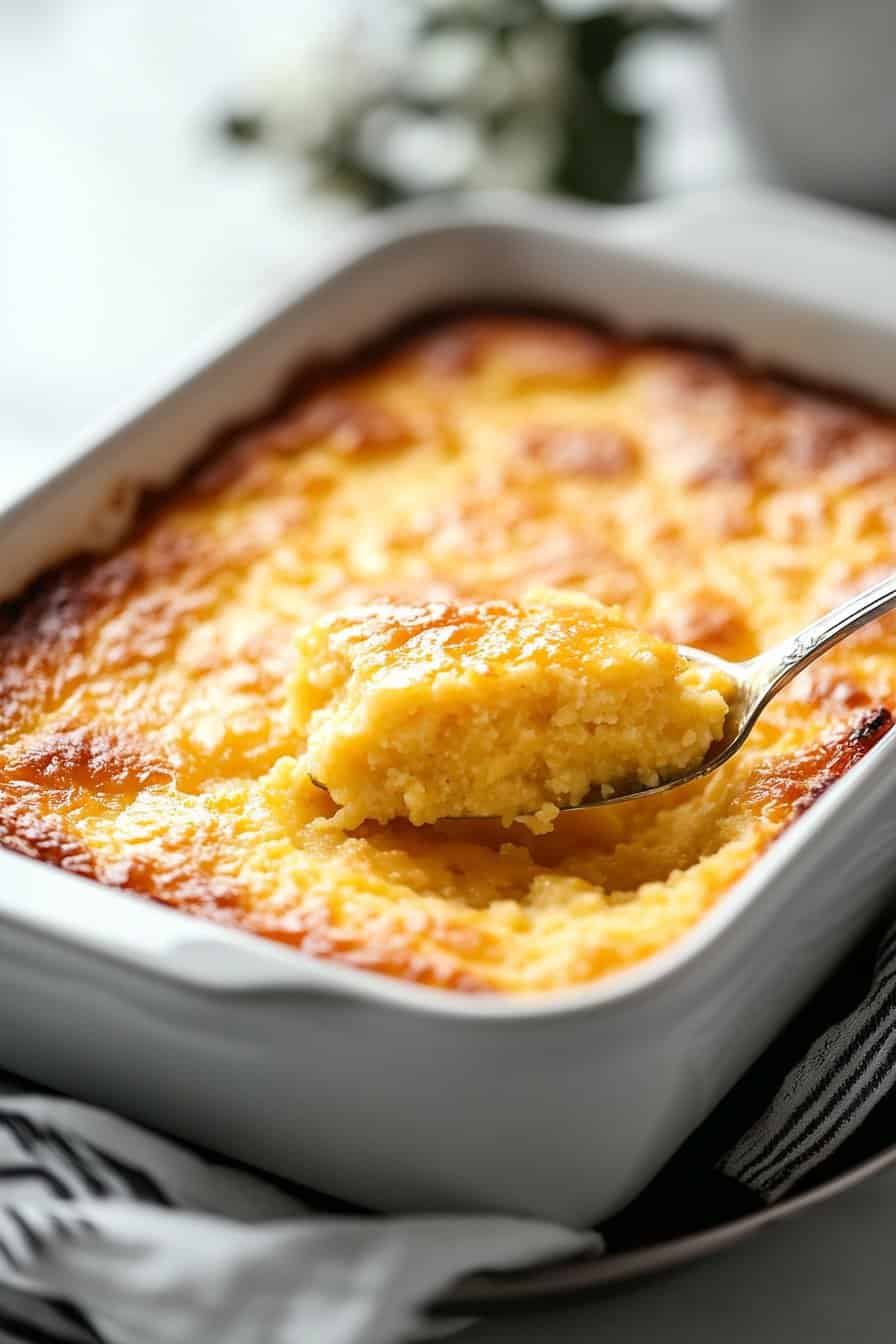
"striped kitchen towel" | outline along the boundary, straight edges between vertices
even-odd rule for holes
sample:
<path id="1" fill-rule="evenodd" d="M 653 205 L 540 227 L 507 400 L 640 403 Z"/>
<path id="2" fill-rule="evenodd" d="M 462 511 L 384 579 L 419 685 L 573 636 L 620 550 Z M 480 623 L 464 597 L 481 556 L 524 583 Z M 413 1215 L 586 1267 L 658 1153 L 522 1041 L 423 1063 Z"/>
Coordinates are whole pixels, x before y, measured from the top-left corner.
<path id="1" fill-rule="evenodd" d="M 893 924 L 880 943 L 868 991 L 857 1008 L 823 1032 L 789 1072 L 768 1106 L 719 1164 L 722 1171 L 756 1193 L 765 1203 L 778 1199 L 840 1148 L 859 1128 L 896 1082 L 896 928 Z"/>
<path id="2" fill-rule="evenodd" d="M 869 1119 L 896 1081 L 896 925 L 880 944 L 870 977 L 863 962 L 850 1008 L 817 1034 L 782 1038 L 788 1070 L 780 1068 L 781 1042 L 718 1109 L 724 1123 L 707 1122 L 644 1195 L 598 1233 L 582 1233 L 532 1220 L 481 1216 L 381 1217 L 323 1211 L 261 1176 L 209 1159 L 95 1108 L 61 1098 L 23 1093 L 21 1083 L 0 1080 L 0 1344 L 297 1344 L 390 1344 L 434 1329 L 423 1317 L 424 1305 L 465 1274 L 484 1269 L 511 1269 L 587 1252 L 615 1251 L 693 1230 L 696 1208 L 705 1221 L 718 1221 L 782 1195 L 858 1135 L 875 1127 Z M 830 996 L 811 1024 L 832 1022 Z M 743 1132 L 744 1118 L 760 1110 L 759 1119 Z M 835 1007 L 843 1004 L 843 970 Z"/>
<path id="3" fill-rule="evenodd" d="M 66 1100 L 12 1092 L 0 1097 L 0 1344 L 286 1344 L 385 1344 L 422 1334 L 421 1307 L 464 1274 L 482 1268 L 509 1269 L 572 1254 L 599 1244 L 599 1237 L 529 1220 L 495 1216 L 376 1217 L 321 1215 L 261 1177 L 208 1160 L 107 1113 Z"/>

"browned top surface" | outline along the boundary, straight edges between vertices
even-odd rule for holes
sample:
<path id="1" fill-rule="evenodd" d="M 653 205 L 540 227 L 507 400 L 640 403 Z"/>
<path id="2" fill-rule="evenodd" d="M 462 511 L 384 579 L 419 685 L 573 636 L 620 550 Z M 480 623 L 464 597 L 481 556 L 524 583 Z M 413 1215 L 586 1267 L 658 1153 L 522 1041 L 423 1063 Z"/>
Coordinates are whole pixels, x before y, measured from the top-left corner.
<path id="1" fill-rule="evenodd" d="M 893 566 L 896 559 L 896 423 L 894 417 L 754 374 L 719 356 L 622 339 L 569 322 L 497 316 L 442 321 L 364 365 L 345 368 L 299 396 L 275 423 L 241 433 L 177 489 L 147 509 L 132 538 L 109 557 L 75 561 L 49 574 L 4 612 L 0 634 L 0 841 L 23 854 L 355 964 L 447 987 L 515 990 L 576 984 L 647 955 L 686 929 L 795 816 L 889 728 L 896 697 L 896 637 L 891 619 L 872 625 L 801 678 L 767 711 L 750 747 L 723 772 L 675 794 L 565 820 L 546 838 L 480 825 L 415 829 L 399 823 L 346 836 L 325 824 L 329 804 L 294 771 L 297 744 L 284 706 L 297 625 L 358 601 L 501 602 L 541 583 L 589 592 L 656 634 L 732 657 L 747 657 Z"/>

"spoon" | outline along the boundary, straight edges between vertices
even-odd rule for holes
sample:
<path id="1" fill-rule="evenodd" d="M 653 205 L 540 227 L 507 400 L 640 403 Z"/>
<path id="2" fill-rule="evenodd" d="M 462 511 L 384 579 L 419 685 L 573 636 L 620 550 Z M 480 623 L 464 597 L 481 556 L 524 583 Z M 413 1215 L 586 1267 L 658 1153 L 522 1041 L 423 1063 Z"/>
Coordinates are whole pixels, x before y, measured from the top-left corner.
<path id="1" fill-rule="evenodd" d="M 586 795 L 578 804 L 561 807 L 560 811 L 573 812 L 609 805 L 670 790 L 711 773 L 733 757 L 745 744 L 761 712 L 772 698 L 805 668 L 835 645 L 874 619 L 896 609 L 896 575 L 896 570 L 885 579 L 846 601 L 784 641 L 747 661 L 733 662 L 689 646 L 678 646 L 679 652 L 688 660 L 721 670 L 731 679 L 735 687 L 721 736 L 698 765 L 652 786 L 645 786 L 636 781 L 620 787 L 607 798 L 597 788 Z"/>

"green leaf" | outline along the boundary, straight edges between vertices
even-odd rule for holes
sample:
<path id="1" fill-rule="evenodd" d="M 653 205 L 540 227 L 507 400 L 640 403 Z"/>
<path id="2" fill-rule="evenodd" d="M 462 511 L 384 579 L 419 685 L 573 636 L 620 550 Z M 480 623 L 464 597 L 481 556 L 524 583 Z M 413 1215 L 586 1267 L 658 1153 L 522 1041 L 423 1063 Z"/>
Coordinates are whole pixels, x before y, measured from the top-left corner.
<path id="1" fill-rule="evenodd" d="M 254 113 L 240 111 L 227 114 L 221 118 L 219 125 L 220 133 L 230 141 L 243 145 L 256 143 L 262 139 L 265 133 L 265 127 L 263 119 L 260 115 Z"/>
<path id="2" fill-rule="evenodd" d="M 567 122 L 564 151 L 552 185 L 559 191 L 588 200 L 612 203 L 627 199 L 631 192 L 638 163 L 641 134 L 646 120 L 642 114 L 610 104 L 597 90 L 584 89 L 574 98 Z"/>
<path id="3" fill-rule="evenodd" d="M 631 16 L 622 8 L 601 12 L 572 25 L 573 45 L 573 62 L 582 78 L 591 83 L 598 83 L 605 78 L 632 32 L 634 25 Z"/>

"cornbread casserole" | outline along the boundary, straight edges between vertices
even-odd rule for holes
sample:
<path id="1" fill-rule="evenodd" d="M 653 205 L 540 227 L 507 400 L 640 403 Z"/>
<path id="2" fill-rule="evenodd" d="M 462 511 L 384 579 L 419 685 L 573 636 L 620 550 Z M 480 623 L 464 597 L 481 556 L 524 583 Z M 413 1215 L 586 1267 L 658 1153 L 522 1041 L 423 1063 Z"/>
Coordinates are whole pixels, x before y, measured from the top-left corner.
<path id="1" fill-rule="evenodd" d="M 722 672 L 690 662 L 671 644 L 631 628 L 620 612 L 583 595 L 542 588 L 518 602 L 432 602 L 415 605 L 381 602 L 323 618 L 302 631 L 293 698 L 296 725 L 307 741 L 303 762 L 309 774 L 342 805 L 334 821 L 347 827 L 405 816 L 417 825 L 454 817 L 499 817 L 506 826 L 516 819 L 541 833 L 551 830 L 560 805 L 578 803 L 596 785 L 608 795 L 630 780 L 649 786 L 702 760 L 712 742 L 721 736 L 732 685 Z"/>
<path id="2" fill-rule="evenodd" d="M 130 538 L 108 557 L 76 559 L 47 575 L 5 611 L 0 639 L 0 840 L 13 850 L 200 915 L 393 976 L 461 990 L 537 991 L 583 983 L 652 954 L 688 929 L 806 807 L 889 729 L 896 696 L 896 634 L 889 620 L 866 629 L 817 664 L 768 707 L 745 750 L 713 776 L 666 795 L 560 819 L 549 836 L 491 823 L 369 824 L 350 834 L 331 822 L 335 804 L 307 778 L 288 702 L 299 627 L 352 604 L 511 601 L 542 584 L 619 604 L 630 622 L 663 638 L 743 659 L 783 636 L 896 563 L 896 418 L 757 374 L 726 358 L 553 320 L 498 315 L 445 320 L 307 385 L 274 420 L 235 434 L 176 488 L 146 505 Z"/>

